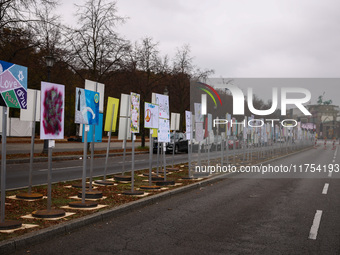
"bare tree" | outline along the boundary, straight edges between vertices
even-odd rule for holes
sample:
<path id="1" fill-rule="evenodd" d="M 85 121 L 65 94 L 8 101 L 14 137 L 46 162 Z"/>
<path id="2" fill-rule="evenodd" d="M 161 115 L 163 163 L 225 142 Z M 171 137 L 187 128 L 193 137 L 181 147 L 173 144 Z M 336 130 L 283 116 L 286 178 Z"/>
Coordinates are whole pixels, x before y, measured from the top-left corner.
<path id="1" fill-rule="evenodd" d="M 72 53 L 67 61 L 74 70 L 85 80 L 84 73 L 78 71 L 82 69 L 89 71 L 88 78 L 98 81 L 102 81 L 104 75 L 112 71 L 117 69 L 120 65 L 130 47 L 127 41 L 120 37 L 115 30 L 118 24 L 123 23 L 126 19 L 126 18 L 118 16 L 115 2 L 107 2 L 103 0 L 89 0 L 83 5 L 76 5 L 78 8 L 78 24 L 82 25 L 72 31 L 74 32 L 70 33 L 69 32 L 68 41 Z"/>
<path id="2" fill-rule="evenodd" d="M 43 4 L 40 8 L 36 10 L 36 15 L 39 21 L 36 22 L 34 28 L 36 39 L 39 43 L 40 49 L 44 51 L 48 54 L 54 56 L 58 55 L 57 51 L 62 48 L 62 31 L 63 27 L 60 21 L 60 16 L 54 14 L 52 9 L 47 4 Z"/>
<path id="3" fill-rule="evenodd" d="M 190 80 L 205 81 L 208 76 L 214 73 L 214 71 L 208 69 L 203 71 L 197 67 L 193 63 L 193 57 L 191 56 L 191 52 L 190 45 L 183 45 L 182 47 L 178 48 L 173 61 L 172 80 L 171 86 L 169 88 L 169 92 L 172 96 L 170 106 L 172 105 L 177 106 L 175 110 L 181 113 L 181 119 L 182 127 L 186 126 L 184 120 L 185 120 L 184 111 L 190 108 Z"/>
<path id="4" fill-rule="evenodd" d="M 161 57 L 158 48 L 158 42 L 154 42 L 152 38 L 146 37 L 142 38 L 140 42 L 135 42 L 134 46 L 130 52 L 130 57 L 126 67 L 130 75 L 131 83 L 133 86 L 133 90 L 141 95 L 141 109 L 140 113 L 141 125 L 143 127 L 144 115 L 144 102 L 148 101 L 150 102 L 152 92 L 159 91 L 160 89 L 156 89 L 169 72 L 168 64 L 168 60 L 167 56 Z M 142 141 L 141 146 L 144 147 L 145 145 L 145 130 L 141 127 L 141 135 Z"/>
<path id="5" fill-rule="evenodd" d="M 46 13 L 51 13 L 56 5 L 56 0 L 26 0 L 28 1 L 20 0 L 0 0 L 0 53 L 3 57 L 4 60 L 11 61 L 22 52 L 41 46 L 41 30 L 42 24 L 46 24 L 48 23 L 53 24 L 54 20 L 50 19 L 46 21 Z"/>
<path id="6" fill-rule="evenodd" d="M 57 2 L 56 0 L 0 0 L 0 31 L 5 27 L 22 27 L 32 22 L 38 21 L 36 14 L 36 10 L 40 8 L 38 7 L 48 5 L 50 8 L 55 6 Z"/>

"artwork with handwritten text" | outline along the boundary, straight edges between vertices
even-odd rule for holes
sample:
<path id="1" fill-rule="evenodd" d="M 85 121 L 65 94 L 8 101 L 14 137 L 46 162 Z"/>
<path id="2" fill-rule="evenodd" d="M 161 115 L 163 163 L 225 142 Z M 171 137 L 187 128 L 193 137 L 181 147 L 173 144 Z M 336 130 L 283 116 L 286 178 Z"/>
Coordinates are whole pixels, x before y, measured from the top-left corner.
<path id="1" fill-rule="evenodd" d="M 140 109 L 140 95 L 136 93 L 132 92 L 130 94 L 131 104 L 131 108 L 130 106 L 131 112 L 131 133 L 139 133 L 139 127 Z"/>
<path id="2" fill-rule="evenodd" d="M 0 60 L 0 106 L 5 106 L 13 108 L 27 109 L 27 67 L 22 66 L 6 62 Z"/>
<path id="3" fill-rule="evenodd" d="M 156 94 L 155 93 L 156 99 L 156 105 L 160 106 L 159 107 L 159 118 L 169 119 L 170 116 L 169 111 L 169 97 L 168 95 Z"/>

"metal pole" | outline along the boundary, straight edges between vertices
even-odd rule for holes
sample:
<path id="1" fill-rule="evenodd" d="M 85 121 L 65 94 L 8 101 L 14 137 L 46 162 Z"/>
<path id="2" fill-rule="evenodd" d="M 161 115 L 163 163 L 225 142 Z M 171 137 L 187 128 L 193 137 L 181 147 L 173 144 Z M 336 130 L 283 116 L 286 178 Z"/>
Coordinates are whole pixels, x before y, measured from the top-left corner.
<path id="1" fill-rule="evenodd" d="M 236 160 L 236 136 L 233 136 L 233 163 L 235 166 Z"/>
<path id="2" fill-rule="evenodd" d="M 243 139 L 243 161 L 245 161 L 245 155 L 246 151 L 245 148 L 246 150 L 245 145 L 245 139 Z"/>
<path id="3" fill-rule="evenodd" d="M 163 156 L 164 170 L 164 181 L 166 181 L 166 164 L 165 149 L 165 144 L 163 141 L 162 146 Z"/>
<path id="4" fill-rule="evenodd" d="M 188 147 L 189 145 L 188 150 L 188 178 L 189 178 L 193 177 L 191 175 L 191 162 L 192 146 L 192 142 L 191 138 L 188 142 Z"/>
<path id="5" fill-rule="evenodd" d="M 153 145 L 153 139 L 152 134 L 153 130 L 151 129 L 150 128 L 149 137 L 149 186 L 152 186 L 152 177 L 151 179 L 152 173 L 152 161 Z"/>
<path id="6" fill-rule="evenodd" d="M 226 145 L 226 155 L 227 153 L 226 164 L 228 167 L 229 163 L 229 136 L 227 136 Z"/>
<path id="7" fill-rule="evenodd" d="M 210 166 L 210 146 L 209 148 L 210 144 L 210 134 L 208 137 L 208 166 Z"/>
<path id="8" fill-rule="evenodd" d="M 201 168 L 201 141 L 199 141 L 198 150 L 198 164 L 200 170 Z"/>
<path id="9" fill-rule="evenodd" d="M 128 117 L 126 117 L 126 123 L 125 127 L 126 127 L 124 140 L 123 142 L 124 146 L 123 157 L 123 176 L 125 172 L 125 168 L 126 154 L 126 148 L 127 134 L 129 129 L 128 126 Z"/>
<path id="10" fill-rule="evenodd" d="M 87 151 L 87 136 L 88 130 L 87 132 L 88 127 L 89 126 L 85 125 L 84 130 L 84 140 L 83 163 L 82 183 L 82 203 L 85 203 L 85 199 L 86 185 L 86 169 Z"/>
<path id="11" fill-rule="evenodd" d="M 33 110 L 33 114 L 32 129 L 31 146 L 30 158 L 29 173 L 29 182 L 28 193 L 31 194 L 32 190 L 32 182 L 33 166 L 34 148 L 35 129 L 36 123 L 36 113 L 37 95 L 37 90 L 35 90 L 35 98 L 33 104 L 34 102 Z"/>
<path id="12" fill-rule="evenodd" d="M 94 152 L 95 136 L 95 125 L 92 125 L 93 129 L 92 127 L 92 136 L 91 149 L 91 153 L 90 170 L 90 175 L 89 186 L 89 190 L 92 191 L 92 184 L 93 168 Z"/>
<path id="13" fill-rule="evenodd" d="M 190 142 L 190 152 L 188 147 L 188 156 L 189 160 L 187 161 L 189 161 L 188 166 L 189 167 L 188 172 L 188 177 L 190 178 L 192 177 L 191 172 L 192 151 L 192 147 L 193 133 L 192 127 L 190 127 L 190 141 L 188 141 L 188 143 Z"/>
<path id="14" fill-rule="evenodd" d="M 5 219 L 5 200 L 6 196 L 5 195 L 6 189 L 5 184 L 6 186 L 6 150 L 7 124 L 7 107 L 1 107 L 3 108 L 2 115 L 2 151 L 1 170 L 1 218 L 0 223 L 3 223 Z"/>
<path id="15" fill-rule="evenodd" d="M 160 143 L 158 141 L 157 144 L 157 176 L 159 173 L 159 159 L 160 149 L 159 151 L 160 147 Z"/>
<path id="16" fill-rule="evenodd" d="M 113 123 L 114 115 L 115 105 L 113 104 L 112 114 L 112 118 L 111 120 L 109 133 L 107 149 L 106 154 L 105 164 L 104 171 L 104 178 L 102 179 L 106 180 L 107 169 L 108 161 L 110 146 L 111 136 Z"/>
<path id="17" fill-rule="evenodd" d="M 223 168 L 223 159 L 224 157 L 223 153 L 224 141 L 223 137 L 221 135 L 221 168 Z"/>
<path id="18" fill-rule="evenodd" d="M 135 137 L 134 133 L 131 134 L 132 138 L 132 163 L 131 178 L 131 192 L 134 192 L 134 154 L 135 150 L 134 145 L 134 135 Z"/>
<path id="19" fill-rule="evenodd" d="M 47 210 L 51 210 L 51 195 L 52 186 L 51 188 L 52 182 L 51 184 L 52 176 L 52 148 L 50 144 L 49 144 L 51 140 L 48 140 L 48 189 L 47 194 L 48 198 L 47 205 Z"/>
<path id="20" fill-rule="evenodd" d="M 174 168 L 174 159 L 175 145 L 175 140 L 176 142 L 175 136 L 176 132 L 174 129 L 173 134 L 173 146 L 172 161 L 172 168 Z"/>

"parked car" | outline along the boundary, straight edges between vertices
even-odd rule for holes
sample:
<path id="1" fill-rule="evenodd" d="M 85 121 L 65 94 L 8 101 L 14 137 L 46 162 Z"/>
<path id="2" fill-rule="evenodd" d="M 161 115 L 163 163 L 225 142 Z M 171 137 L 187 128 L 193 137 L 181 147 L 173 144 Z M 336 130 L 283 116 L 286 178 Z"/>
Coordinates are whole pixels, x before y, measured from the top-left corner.
<path id="1" fill-rule="evenodd" d="M 179 133 L 175 133 L 175 153 L 182 152 L 188 152 L 188 141 L 184 133 L 178 132 Z M 170 143 L 166 143 L 166 153 L 172 153 L 173 151 L 173 143 L 174 145 L 173 138 L 173 133 L 171 133 L 170 136 Z M 156 137 L 154 140 L 153 148 L 153 152 L 156 153 L 157 153 L 158 144 L 157 139 Z"/>

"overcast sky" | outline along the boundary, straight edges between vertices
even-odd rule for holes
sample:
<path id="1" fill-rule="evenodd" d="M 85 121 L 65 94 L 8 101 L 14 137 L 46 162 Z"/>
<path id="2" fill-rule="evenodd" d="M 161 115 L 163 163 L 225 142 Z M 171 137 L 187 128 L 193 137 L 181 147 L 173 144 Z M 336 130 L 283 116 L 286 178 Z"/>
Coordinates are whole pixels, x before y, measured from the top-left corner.
<path id="1" fill-rule="evenodd" d="M 191 54 L 194 58 L 194 64 L 203 69 L 207 68 L 216 70 L 213 77 L 242 77 L 313 78 L 340 77 L 340 1 L 334 0 L 210 0 L 117 0 L 118 15 L 129 17 L 126 23 L 119 27 L 120 34 L 133 42 L 147 36 L 158 42 L 161 53 L 172 58 L 177 48 L 188 43 L 191 47 Z M 72 3 L 86 3 L 81 0 L 62 0 L 62 4 L 58 9 L 65 22 L 74 22 L 73 15 L 75 9 Z M 334 92 L 328 92 L 330 98 Z M 325 96 L 327 98 L 327 90 Z"/>

